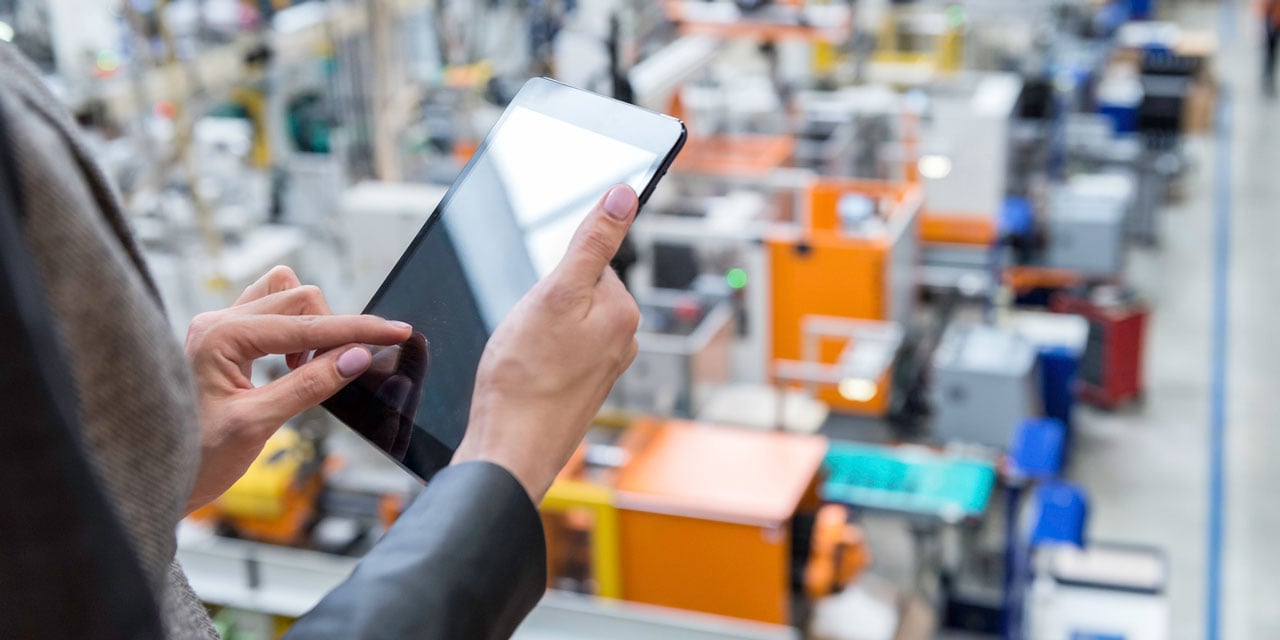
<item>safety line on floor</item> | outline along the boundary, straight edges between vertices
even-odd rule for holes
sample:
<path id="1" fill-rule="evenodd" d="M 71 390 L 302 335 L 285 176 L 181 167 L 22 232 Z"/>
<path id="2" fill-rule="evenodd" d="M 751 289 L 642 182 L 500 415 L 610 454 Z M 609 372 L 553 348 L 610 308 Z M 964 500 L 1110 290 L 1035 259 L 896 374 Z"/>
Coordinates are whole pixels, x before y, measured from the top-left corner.
<path id="1" fill-rule="evenodd" d="M 1209 476 L 1205 639 L 1218 640 L 1221 632 L 1221 593 L 1226 479 L 1225 475 L 1226 399 L 1229 299 L 1230 237 L 1232 197 L 1232 94 L 1225 82 L 1220 84 L 1214 140 L 1213 212 L 1213 250 L 1210 403 L 1209 428 Z M 1235 3 L 1228 0 L 1220 0 L 1218 30 L 1220 46 L 1231 44 L 1234 31 Z"/>

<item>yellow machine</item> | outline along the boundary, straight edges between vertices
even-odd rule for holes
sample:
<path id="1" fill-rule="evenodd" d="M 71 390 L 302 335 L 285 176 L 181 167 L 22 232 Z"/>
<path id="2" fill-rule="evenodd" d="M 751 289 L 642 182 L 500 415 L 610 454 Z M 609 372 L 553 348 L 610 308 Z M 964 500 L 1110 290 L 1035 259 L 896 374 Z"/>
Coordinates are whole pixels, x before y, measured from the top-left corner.
<path id="1" fill-rule="evenodd" d="M 317 499 L 323 486 L 322 465 L 312 442 L 306 440 L 294 429 L 282 428 L 267 441 L 262 452 L 240 479 L 215 501 L 193 513 L 192 517 L 198 520 L 214 522 L 244 537 L 282 545 L 300 544 L 308 526 L 315 516 Z"/>
<path id="2" fill-rule="evenodd" d="M 678 421 L 641 420 L 581 448 L 550 490 L 541 508 L 546 525 L 551 585 L 613 598 L 787 625 L 792 619 L 793 523 L 819 512 L 818 489 L 827 442 L 823 437 L 757 431 Z M 811 594 L 826 594 L 851 580 L 867 563 L 864 543 L 842 507 L 826 508 L 814 530 L 812 552 L 802 549 Z"/>
<path id="3" fill-rule="evenodd" d="M 963 64 L 963 13 L 957 4 L 943 10 L 943 28 L 937 32 L 913 29 L 918 18 L 925 18 L 924 22 L 934 22 L 925 13 L 914 8 L 891 10 L 885 15 L 877 36 L 877 48 L 871 59 L 872 65 L 887 65 L 897 67 L 914 67 L 929 73 L 949 73 L 959 71 Z"/>

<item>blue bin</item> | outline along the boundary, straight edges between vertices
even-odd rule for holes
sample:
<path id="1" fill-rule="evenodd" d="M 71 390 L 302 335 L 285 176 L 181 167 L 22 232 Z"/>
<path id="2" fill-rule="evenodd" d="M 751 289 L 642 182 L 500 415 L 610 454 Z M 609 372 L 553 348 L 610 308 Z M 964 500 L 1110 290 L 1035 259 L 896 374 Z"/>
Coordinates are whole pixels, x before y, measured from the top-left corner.
<path id="1" fill-rule="evenodd" d="M 1069 445 L 1072 433 L 1072 417 L 1075 397 L 1072 389 L 1079 363 L 1079 355 L 1076 350 L 1063 346 L 1044 346 L 1039 349 L 1037 355 L 1041 378 L 1041 393 L 1044 415 L 1060 421 L 1067 431 L 1067 444 Z"/>
<path id="2" fill-rule="evenodd" d="M 1031 479 L 1045 480 L 1058 476 L 1061 470 L 1064 454 L 1066 431 L 1064 425 L 1055 418 L 1031 418 L 1023 422 L 1016 431 L 1009 450 L 1009 457 L 1014 472 Z"/>
<path id="3" fill-rule="evenodd" d="M 1040 512 L 1031 536 L 1030 547 L 1034 548 L 1046 543 L 1072 544 L 1080 547 L 1084 546 L 1088 507 L 1087 497 L 1081 487 L 1065 482 L 1050 482 L 1039 487 L 1036 494 Z"/>
<path id="4" fill-rule="evenodd" d="M 1035 232 L 1033 207 L 1029 199 L 1021 196 L 1007 196 L 1004 201 L 998 221 L 998 227 L 999 235 L 1005 237 L 1015 236 L 1020 237 L 1029 237 Z"/>
<path id="5" fill-rule="evenodd" d="M 1138 114 L 1138 105 L 1125 105 L 1110 103 L 1100 103 L 1098 109 L 1099 114 L 1105 116 L 1111 121 L 1114 132 L 1118 135 L 1137 132 Z"/>
<path id="6" fill-rule="evenodd" d="M 1121 0 L 1121 4 L 1127 5 L 1128 12 L 1130 20 L 1150 20 L 1154 14 L 1154 8 L 1155 0 Z"/>

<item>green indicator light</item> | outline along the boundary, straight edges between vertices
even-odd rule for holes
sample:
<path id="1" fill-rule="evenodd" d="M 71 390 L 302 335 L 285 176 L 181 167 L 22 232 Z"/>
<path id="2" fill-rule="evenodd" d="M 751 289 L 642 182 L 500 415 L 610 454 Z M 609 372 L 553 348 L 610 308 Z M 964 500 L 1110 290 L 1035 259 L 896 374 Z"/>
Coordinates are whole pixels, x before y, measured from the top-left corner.
<path id="1" fill-rule="evenodd" d="M 738 290 L 743 289 L 747 283 L 747 275 L 744 269 L 739 268 L 735 268 L 728 271 L 726 275 L 726 282 L 731 289 Z"/>

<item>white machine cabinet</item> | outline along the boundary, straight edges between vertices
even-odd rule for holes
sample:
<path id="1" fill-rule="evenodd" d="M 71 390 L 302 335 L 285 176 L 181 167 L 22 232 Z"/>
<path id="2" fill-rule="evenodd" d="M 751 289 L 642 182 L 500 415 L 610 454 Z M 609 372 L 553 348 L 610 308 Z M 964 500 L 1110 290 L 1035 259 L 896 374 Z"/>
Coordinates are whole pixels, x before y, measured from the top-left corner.
<path id="1" fill-rule="evenodd" d="M 992 73 L 963 76 L 961 80 L 936 87 L 930 94 L 930 107 L 924 126 L 920 160 L 927 207 L 931 215 L 953 217 L 989 217 L 994 221 L 1002 208 L 1006 190 L 1010 120 L 1022 87 L 1022 80 L 1015 74 Z"/>
<path id="2" fill-rule="evenodd" d="M 353 279 L 349 300 L 339 301 L 345 309 L 356 313 L 371 298 L 433 211 L 448 189 L 444 186 L 423 184 L 364 182 L 351 187 L 343 196 L 340 207 L 351 263 Z"/>
<path id="3" fill-rule="evenodd" d="M 933 397 L 935 433 L 941 440 L 979 444 L 999 448 L 1007 447 L 1017 424 L 1037 412 L 1038 397 L 1035 384 L 1036 354 L 1030 342 L 1012 330 L 973 324 L 952 324 L 946 330 L 933 357 Z"/>
<path id="4" fill-rule="evenodd" d="M 1049 207 L 1049 239 L 1045 262 L 1051 267 L 1079 271 L 1090 276 L 1109 276 L 1117 274 L 1122 270 L 1124 261 L 1126 217 L 1134 202 L 1135 186 L 1132 176 L 1115 173 L 1078 175 L 1052 192 Z"/>
<path id="5" fill-rule="evenodd" d="M 1037 640 L 1072 640 L 1098 638 L 1132 640 L 1167 640 L 1170 636 L 1170 613 L 1165 591 L 1167 572 L 1165 556 L 1159 550 L 1142 547 L 1092 543 L 1084 550 L 1069 545 L 1043 548 L 1037 552 L 1035 577 L 1026 597 L 1025 637 Z"/>

